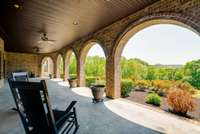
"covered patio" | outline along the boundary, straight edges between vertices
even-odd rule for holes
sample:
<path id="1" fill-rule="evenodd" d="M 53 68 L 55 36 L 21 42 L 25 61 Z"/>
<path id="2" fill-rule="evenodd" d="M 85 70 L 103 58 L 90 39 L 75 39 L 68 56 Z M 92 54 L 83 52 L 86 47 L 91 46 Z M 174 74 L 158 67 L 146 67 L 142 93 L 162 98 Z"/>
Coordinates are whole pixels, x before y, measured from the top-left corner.
<path id="1" fill-rule="evenodd" d="M 78 120 L 80 124 L 80 128 L 77 133 L 84 134 L 101 134 L 105 133 L 114 134 L 134 134 L 132 133 L 141 134 L 158 134 L 162 133 L 173 134 L 177 132 L 183 134 L 187 134 L 192 132 L 194 134 L 199 134 L 200 130 L 199 124 L 193 124 L 187 121 L 188 120 L 183 120 L 161 111 L 156 111 L 145 106 L 136 103 L 130 102 L 124 99 L 114 99 L 116 100 L 107 99 L 102 103 L 96 104 L 92 103 L 92 95 L 90 90 L 86 87 L 76 88 L 70 89 L 67 83 L 59 79 L 47 80 L 48 87 L 49 91 L 50 99 L 53 105 L 53 108 L 61 109 L 65 109 L 68 104 L 73 100 L 78 100 L 77 108 Z M 0 111 L 1 120 L 0 125 L 0 133 L 5 134 L 20 134 L 24 133 L 23 127 L 21 123 L 20 119 L 17 113 L 11 110 L 12 107 L 14 107 L 14 102 L 13 102 L 8 84 L 7 83 L 0 93 L 0 102 L 1 106 Z M 34 79 L 34 81 L 39 81 L 39 79 Z"/>
<path id="2" fill-rule="evenodd" d="M 64 0 L 60 1 L 52 0 L 33 0 L 29 1 L 21 0 L 3 0 L 0 6 L 0 106 L 0 134 L 9 134 L 24 133 L 23 127 L 18 114 L 10 109 L 15 106 L 7 80 L 8 76 L 13 72 L 29 72 L 30 76 L 33 77 L 32 81 L 46 80 L 51 101 L 54 109 L 65 109 L 73 99 L 77 101 L 77 113 L 80 126 L 78 133 L 83 134 L 155 134 L 159 133 L 176 134 L 200 134 L 200 122 L 192 122 L 174 116 L 168 113 L 126 100 L 121 97 L 121 72 L 120 61 L 124 47 L 131 37 L 140 31 L 150 26 L 162 24 L 170 24 L 186 28 L 192 31 L 199 36 L 200 30 L 200 0 L 72 0 Z M 86 77 L 85 70 L 86 58 L 89 51 L 96 43 L 102 48 L 105 58 L 105 99 L 103 103 L 93 104 L 90 88 L 86 88 Z M 69 88 L 67 80 L 71 77 L 69 71 L 70 58 L 73 52 L 76 62 L 76 68 L 77 88 Z"/>

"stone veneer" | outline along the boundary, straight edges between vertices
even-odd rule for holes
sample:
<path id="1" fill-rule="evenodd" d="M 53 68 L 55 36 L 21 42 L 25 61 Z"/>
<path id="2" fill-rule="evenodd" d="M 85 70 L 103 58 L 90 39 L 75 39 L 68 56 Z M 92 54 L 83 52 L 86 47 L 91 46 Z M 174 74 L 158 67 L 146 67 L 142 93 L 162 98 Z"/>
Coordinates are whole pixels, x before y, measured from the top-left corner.
<path id="1" fill-rule="evenodd" d="M 33 73 L 37 76 L 40 75 L 39 69 L 38 71 L 40 64 L 38 59 L 39 59 L 37 54 L 18 53 L 9 52 L 5 52 L 6 62 L 6 71 L 7 73 L 20 70 L 24 71 L 28 71 Z"/>
<path id="2" fill-rule="evenodd" d="M 4 63 L 3 65 L 4 61 L 4 43 L 3 39 L 0 38 L 0 86 L 1 88 L 4 84 Z"/>

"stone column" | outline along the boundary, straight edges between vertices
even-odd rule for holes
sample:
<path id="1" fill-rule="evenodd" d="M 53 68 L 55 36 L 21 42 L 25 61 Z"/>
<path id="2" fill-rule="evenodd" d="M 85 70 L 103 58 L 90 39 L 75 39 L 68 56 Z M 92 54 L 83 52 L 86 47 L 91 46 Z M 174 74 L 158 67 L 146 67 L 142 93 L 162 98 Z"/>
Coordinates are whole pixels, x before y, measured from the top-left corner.
<path id="1" fill-rule="evenodd" d="M 81 59 L 79 55 L 77 62 L 77 73 L 78 83 L 77 83 L 79 87 L 84 87 L 85 85 L 85 75 L 84 64 L 84 60 Z"/>
<path id="2" fill-rule="evenodd" d="M 54 66 L 53 64 L 54 68 L 53 70 L 54 70 L 53 76 L 54 75 L 53 77 L 56 78 L 57 76 L 57 59 L 56 58 L 52 59 L 54 60 Z"/>
<path id="3" fill-rule="evenodd" d="M 66 80 L 67 81 L 69 77 L 69 68 L 70 62 L 70 58 L 72 54 L 72 50 L 71 49 L 67 51 L 65 56 L 64 63 L 64 67 L 65 65 L 64 70 L 64 80 Z"/>
<path id="4" fill-rule="evenodd" d="M 64 80 L 67 81 L 69 77 L 69 63 L 65 63 L 64 66 L 65 66 L 64 69 Z"/>
<path id="5" fill-rule="evenodd" d="M 116 66 L 115 59 L 115 57 L 113 56 L 109 56 L 108 58 L 107 56 L 106 65 L 106 95 L 107 97 L 115 99 L 120 97 L 120 75 L 119 75 L 120 73 L 118 69 L 120 69 L 120 66 Z"/>

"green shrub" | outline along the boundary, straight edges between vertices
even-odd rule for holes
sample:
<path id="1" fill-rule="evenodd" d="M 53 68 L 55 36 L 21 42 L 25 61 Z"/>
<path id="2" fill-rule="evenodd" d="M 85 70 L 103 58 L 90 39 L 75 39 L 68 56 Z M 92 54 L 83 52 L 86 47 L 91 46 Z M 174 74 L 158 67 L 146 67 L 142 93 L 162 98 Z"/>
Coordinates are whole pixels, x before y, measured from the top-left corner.
<path id="1" fill-rule="evenodd" d="M 160 96 L 156 93 L 149 93 L 146 98 L 146 103 L 151 104 L 156 106 L 160 106 L 161 101 Z"/>
<path id="2" fill-rule="evenodd" d="M 168 90 L 163 89 L 159 89 L 156 93 L 160 96 L 166 97 Z"/>
<path id="3" fill-rule="evenodd" d="M 95 83 L 96 79 L 96 77 L 86 77 L 86 86 L 89 87 L 93 84 Z"/>
<path id="4" fill-rule="evenodd" d="M 121 82 L 121 95 L 122 97 L 126 97 L 130 95 L 128 94 L 132 91 L 133 87 L 133 83 L 132 80 L 127 79 L 123 79 Z"/>
<path id="5" fill-rule="evenodd" d="M 136 79 L 135 84 L 141 88 L 148 88 L 152 86 L 152 85 L 151 81 L 147 80 L 137 80 Z"/>
<path id="6" fill-rule="evenodd" d="M 77 74 L 70 74 L 70 76 L 69 74 L 70 78 L 76 78 L 77 76 Z"/>
<path id="7" fill-rule="evenodd" d="M 105 85 L 106 83 L 106 81 L 104 80 L 96 80 L 94 84 L 97 85 Z"/>

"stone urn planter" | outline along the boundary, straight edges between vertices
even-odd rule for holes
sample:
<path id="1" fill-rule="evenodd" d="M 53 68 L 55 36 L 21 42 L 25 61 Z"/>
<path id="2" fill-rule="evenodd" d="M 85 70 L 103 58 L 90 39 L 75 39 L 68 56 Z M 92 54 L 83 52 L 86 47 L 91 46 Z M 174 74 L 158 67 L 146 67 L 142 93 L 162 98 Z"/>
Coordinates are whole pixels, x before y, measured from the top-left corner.
<path id="1" fill-rule="evenodd" d="M 49 78 L 52 79 L 53 77 L 53 75 L 51 74 L 49 74 Z"/>
<path id="2" fill-rule="evenodd" d="M 69 78 L 68 81 L 71 89 L 72 88 L 77 87 L 77 78 Z"/>
<path id="3" fill-rule="evenodd" d="M 93 99 L 93 103 L 103 102 L 104 96 L 105 86 L 103 85 L 94 85 L 90 87 L 94 98 Z"/>

